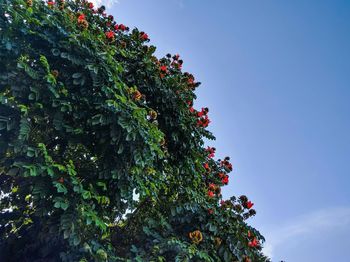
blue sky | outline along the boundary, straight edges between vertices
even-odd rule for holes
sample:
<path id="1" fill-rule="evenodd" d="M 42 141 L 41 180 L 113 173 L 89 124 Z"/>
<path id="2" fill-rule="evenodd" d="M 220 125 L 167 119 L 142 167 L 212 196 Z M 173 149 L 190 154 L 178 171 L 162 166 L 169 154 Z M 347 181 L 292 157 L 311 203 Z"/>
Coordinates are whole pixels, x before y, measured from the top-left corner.
<path id="1" fill-rule="evenodd" d="M 350 109 L 350 0 L 309 0 L 261 1 L 223 0 L 219 1 L 197 0 L 120 0 L 107 10 L 114 15 L 117 22 L 141 29 L 149 34 L 152 43 L 158 47 L 157 55 L 162 56 L 169 52 L 174 54 L 179 53 L 184 60 L 184 70 L 191 72 L 204 84 L 197 90 L 198 98 L 195 107 L 209 106 L 211 121 L 210 129 L 218 139 L 210 144 L 216 147 L 220 157 L 230 156 L 235 168 L 229 185 L 224 190 L 224 196 L 247 194 L 254 203 L 258 214 L 249 221 L 260 230 L 267 239 L 265 252 L 271 256 L 273 261 L 345 261 L 348 257 L 347 250 L 350 244 Z"/>

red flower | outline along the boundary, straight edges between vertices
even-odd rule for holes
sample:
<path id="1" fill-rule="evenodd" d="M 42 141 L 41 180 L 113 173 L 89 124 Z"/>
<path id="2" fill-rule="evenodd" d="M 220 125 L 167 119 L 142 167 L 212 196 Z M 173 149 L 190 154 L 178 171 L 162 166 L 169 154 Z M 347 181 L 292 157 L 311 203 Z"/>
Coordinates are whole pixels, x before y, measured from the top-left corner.
<path id="1" fill-rule="evenodd" d="M 207 127 L 209 125 L 210 121 L 207 115 L 196 123 L 198 124 L 198 125 L 203 127 Z"/>
<path id="2" fill-rule="evenodd" d="M 85 20 L 85 15 L 84 14 L 80 14 L 78 18 L 79 23 L 80 22 L 84 20 Z"/>
<path id="3" fill-rule="evenodd" d="M 213 183 L 210 183 L 209 186 L 209 190 L 215 191 L 216 187 L 217 186 Z"/>
<path id="4" fill-rule="evenodd" d="M 121 25 L 120 23 L 119 28 L 121 31 L 125 31 L 126 30 L 126 26 L 122 24 Z"/>
<path id="5" fill-rule="evenodd" d="M 253 207 L 254 203 L 253 203 L 250 201 L 249 200 L 246 204 L 247 209 L 251 209 L 249 208 Z"/>
<path id="6" fill-rule="evenodd" d="M 203 165 L 204 167 L 207 171 L 210 170 L 209 164 L 207 163 L 206 163 Z"/>
<path id="7" fill-rule="evenodd" d="M 114 39 L 115 33 L 113 31 L 109 31 L 105 33 L 105 34 L 108 40 L 109 39 L 111 39 L 109 40 Z"/>
<path id="8" fill-rule="evenodd" d="M 213 192 L 209 190 L 208 192 L 208 196 L 211 198 L 214 197 L 214 193 Z"/>
<path id="9" fill-rule="evenodd" d="M 164 65 L 160 67 L 160 70 L 165 73 L 167 72 L 167 66 Z"/>
<path id="10" fill-rule="evenodd" d="M 259 245 L 259 242 L 254 236 L 253 240 L 248 242 L 248 246 L 251 247 L 255 247 Z"/>
<path id="11" fill-rule="evenodd" d="M 48 1 L 47 3 L 49 7 L 51 7 L 56 3 L 52 1 Z"/>
<path id="12" fill-rule="evenodd" d="M 141 32 L 140 35 L 140 39 L 144 41 L 148 40 L 149 39 L 147 34 L 143 32 Z"/>
<path id="13" fill-rule="evenodd" d="M 189 109 L 191 113 L 194 113 L 195 111 L 196 110 L 192 107 L 189 108 L 191 109 Z"/>
<path id="14" fill-rule="evenodd" d="M 89 8 L 92 9 L 94 8 L 94 5 L 91 1 L 88 5 Z"/>
<path id="15" fill-rule="evenodd" d="M 215 154 L 215 150 L 217 150 L 213 147 L 207 147 L 206 151 L 209 153 L 208 157 L 211 158 L 212 158 L 216 155 L 213 154 Z"/>
<path id="16" fill-rule="evenodd" d="M 233 167 L 232 169 L 232 165 L 228 160 L 230 159 L 227 157 L 226 156 L 225 160 L 221 161 L 221 166 L 223 166 L 231 171 L 232 171 Z"/>
<path id="17" fill-rule="evenodd" d="M 227 176 L 226 176 L 222 178 L 221 182 L 226 185 L 227 185 L 229 181 L 229 177 Z"/>

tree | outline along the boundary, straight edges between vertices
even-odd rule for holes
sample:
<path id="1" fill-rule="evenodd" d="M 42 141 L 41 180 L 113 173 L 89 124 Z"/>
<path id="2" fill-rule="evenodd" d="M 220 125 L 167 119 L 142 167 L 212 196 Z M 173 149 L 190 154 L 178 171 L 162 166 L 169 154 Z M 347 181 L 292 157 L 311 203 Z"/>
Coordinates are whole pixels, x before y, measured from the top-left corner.
<path id="1" fill-rule="evenodd" d="M 181 72 L 182 62 L 178 55 L 157 59 L 154 55 L 155 47 L 148 45 L 149 39 L 146 33 L 116 23 L 112 16 L 107 16 L 104 7 L 95 9 L 92 3 L 84 1 L 63 1 L 2 0 L 0 7 L 0 181 L 1 188 L 0 219 L 0 261 L 268 261 L 261 252 L 261 243 L 265 240 L 257 230 L 249 226 L 245 220 L 256 213 L 246 196 L 223 201 L 220 187 L 227 184 L 232 167 L 229 158 L 214 160 L 215 148 L 205 147 L 203 138 L 215 139 L 206 128 L 210 122 L 207 108 L 198 111 L 193 108 L 194 90 L 200 85 L 191 74 Z"/>

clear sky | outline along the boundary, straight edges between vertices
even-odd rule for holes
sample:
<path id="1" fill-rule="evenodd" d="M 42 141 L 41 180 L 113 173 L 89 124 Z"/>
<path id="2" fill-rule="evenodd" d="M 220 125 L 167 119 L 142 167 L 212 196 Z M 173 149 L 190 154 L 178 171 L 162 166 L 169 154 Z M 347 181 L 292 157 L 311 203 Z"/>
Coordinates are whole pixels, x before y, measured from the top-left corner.
<path id="1" fill-rule="evenodd" d="M 174 54 L 179 53 L 184 60 L 184 70 L 191 72 L 204 84 L 197 90 L 198 98 L 195 107 L 209 106 L 211 122 L 210 128 L 218 139 L 210 144 L 216 147 L 220 157 L 230 156 L 235 169 L 231 176 L 230 183 L 224 190 L 224 196 L 246 194 L 255 204 L 257 215 L 249 221 L 260 230 L 267 239 L 265 251 L 275 261 L 299 262 L 310 261 L 324 262 L 333 261 L 350 261 L 348 250 L 350 246 L 350 39 L 350 1 L 330 0 L 253 0 L 249 1 L 237 0 L 121 0 L 107 10 L 115 16 L 116 21 L 146 31 L 151 39 L 151 43 L 158 47 L 157 55 L 162 56 L 169 52 Z"/>

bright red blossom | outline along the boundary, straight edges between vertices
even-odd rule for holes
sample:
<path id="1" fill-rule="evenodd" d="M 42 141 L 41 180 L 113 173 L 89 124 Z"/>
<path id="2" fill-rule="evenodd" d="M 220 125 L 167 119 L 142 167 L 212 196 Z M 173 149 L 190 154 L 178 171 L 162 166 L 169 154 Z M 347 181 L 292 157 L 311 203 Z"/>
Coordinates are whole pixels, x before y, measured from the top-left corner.
<path id="1" fill-rule="evenodd" d="M 254 203 L 253 203 L 250 201 L 249 200 L 246 204 L 247 209 L 251 209 L 249 208 L 253 207 Z"/>
<path id="2" fill-rule="evenodd" d="M 115 30 L 119 30 L 124 31 L 127 29 L 125 25 L 123 24 L 119 24 L 121 25 L 116 24 L 114 27 Z"/>
<path id="3" fill-rule="evenodd" d="M 79 22 L 85 20 L 85 15 L 84 14 L 81 14 L 78 16 L 78 20 Z"/>
<path id="4" fill-rule="evenodd" d="M 248 242 L 248 246 L 251 247 L 257 247 L 259 244 L 259 242 L 254 236 L 253 240 Z"/>
<path id="5" fill-rule="evenodd" d="M 110 31 L 106 32 L 105 34 L 108 40 L 109 38 L 110 40 L 114 38 L 115 34 L 114 32 Z"/>
<path id="6" fill-rule="evenodd" d="M 160 67 L 160 71 L 164 72 L 165 74 L 167 71 L 167 66 L 164 65 Z"/>
<path id="7" fill-rule="evenodd" d="M 90 2 L 88 5 L 89 8 L 92 9 L 94 8 L 94 4 Z"/>
<path id="8" fill-rule="evenodd" d="M 208 190 L 208 195 L 210 198 L 214 197 L 215 194 L 213 193 L 215 192 L 209 191 Z"/>
<path id="9" fill-rule="evenodd" d="M 48 1 L 47 3 L 49 7 L 51 7 L 56 3 L 52 1 Z"/>
<path id="10" fill-rule="evenodd" d="M 120 24 L 119 27 L 119 28 L 121 31 L 125 31 L 126 30 L 126 26 L 124 24 Z"/>
<path id="11" fill-rule="evenodd" d="M 216 149 L 214 147 L 210 147 L 208 146 L 206 150 L 206 152 L 210 153 L 209 154 L 208 157 L 211 158 L 212 158 L 216 155 L 215 154 Z"/>
<path id="12" fill-rule="evenodd" d="M 197 121 L 197 125 L 201 127 L 207 127 L 211 121 L 209 119 L 207 115 L 205 117 L 198 120 Z"/>
<path id="13" fill-rule="evenodd" d="M 223 166 L 227 169 L 231 171 L 232 171 L 233 168 L 231 163 L 227 160 L 229 160 L 229 157 L 227 157 L 222 161 L 220 162 L 221 166 Z"/>
<path id="14" fill-rule="evenodd" d="M 140 34 L 140 39 L 144 41 L 148 40 L 148 35 L 146 33 L 142 32 Z"/>
<path id="15" fill-rule="evenodd" d="M 223 184 L 227 185 L 229 181 L 229 177 L 227 175 L 223 177 L 221 181 Z"/>

